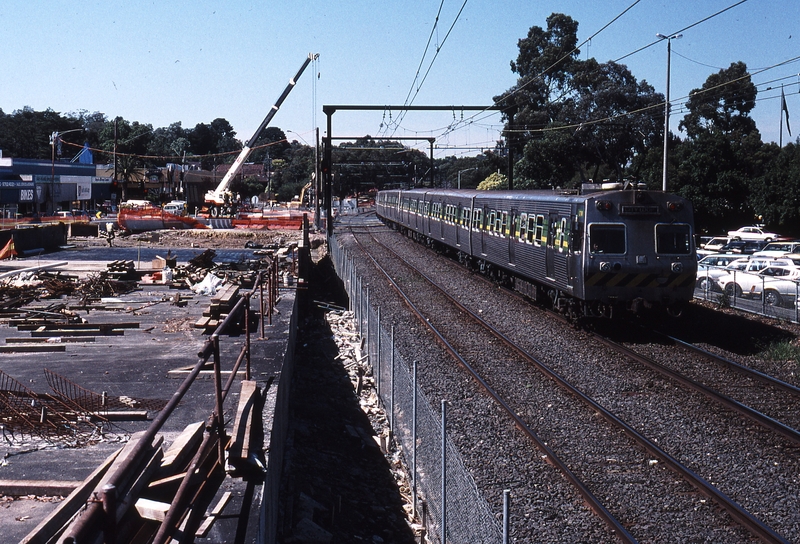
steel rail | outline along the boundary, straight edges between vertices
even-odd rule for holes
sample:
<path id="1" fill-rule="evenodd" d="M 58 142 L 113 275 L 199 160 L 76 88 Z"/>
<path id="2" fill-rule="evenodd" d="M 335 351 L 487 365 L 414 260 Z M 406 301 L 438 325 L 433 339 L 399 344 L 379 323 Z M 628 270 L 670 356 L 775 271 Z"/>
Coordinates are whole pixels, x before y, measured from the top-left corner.
<path id="1" fill-rule="evenodd" d="M 790 394 L 800 397 L 800 388 L 754 369 L 708 351 L 695 345 L 671 336 L 667 334 L 656 331 L 651 331 L 660 335 L 677 345 L 694 352 L 708 359 L 721 364 L 736 372 Z"/>
<path id="2" fill-rule="evenodd" d="M 511 417 L 518 429 L 531 439 L 546 457 L 548 463 L 556 467 L 574 487 L 586 502 L 591 510 L 595 512 L 623 542 L 633 543 L 638 542 L 624 526 L 602 503 L 585 484 L 568 466 L 536 433 L 479 374 L 458 352 L 445 338 L 443 334 L 426 318 L 401 288 L 389 274 L 354 236 L 355 241 L 372 261 L 375 266 L 387 279 L 398 294 L 402 297 L 403 301 L 422 323 L 434 334 L 437 339 L 454 358 L 460 363 L 495 402 Z M 431 281 L 425 275 L 418 271 L 426 280 Z"/>
<path id="3" fill-rule="evenodd" d="M 800 432 L 766 415 L 680 373 L 652 359 L 614 341 L 595 333 L 591 333 L 599 341 L 611 349 L 632 359 L 644 365 L 662 375 L 688 388 L 700 393 L 709 399 L 718 403 L 725 408 L 738 413 L 766 428 L 783 436 L 794 443 L 800 445 Z"/>
<path id="4" fill-rule="evenodd" d="M 602 415 L 609 422 L 619 428 L 650 453 L 662 459 L 668 467 L 680 475 L 703 494 L 716 501 L 734 519 L 756 536 L 765 542 L 786 543 L 789 542 L 712 484 L 683 464 L 653 442 L 579 390 L 546 365 L 526 352 L 502 333 L 490 325 L 482 318 L 458 302 L 431 279 L 399 256 L 396 252 L 373 237 L 374 241 L 392 253 L 405 264 L 414 270 L 452 302 L 457 307 L 485 327 L 500 340 L 526 360 L 537 367 L 547 376 Z M 381 269 L 374 258 L 366 253 L 394 285 L 394 281 L 385 270 Z"/>

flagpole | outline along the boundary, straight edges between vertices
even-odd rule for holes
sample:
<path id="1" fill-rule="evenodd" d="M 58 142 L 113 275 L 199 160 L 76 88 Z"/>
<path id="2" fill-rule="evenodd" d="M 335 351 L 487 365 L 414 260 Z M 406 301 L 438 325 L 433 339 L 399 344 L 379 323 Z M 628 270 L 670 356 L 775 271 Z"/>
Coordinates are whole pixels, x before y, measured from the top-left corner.
<path id="1" fill-rule="evenodd" d="M 783 112 L 785 101 L 784 95 L 783 84 L 781 86 L 781 93 L 780 116 L 780 121 L 779 144 L 779 148 L 782 148 L 782 142 L 783 120 Z"/>

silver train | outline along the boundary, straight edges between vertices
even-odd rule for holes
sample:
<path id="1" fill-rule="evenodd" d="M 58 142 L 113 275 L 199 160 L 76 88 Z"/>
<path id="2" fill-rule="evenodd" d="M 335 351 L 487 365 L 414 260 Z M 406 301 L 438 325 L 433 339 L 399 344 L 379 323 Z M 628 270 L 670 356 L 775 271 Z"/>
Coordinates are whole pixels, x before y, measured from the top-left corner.
<path id="1" fill-rule="evenodd" d="M 429 245 L 448 248 L 456 253 L 460 261 L 487 274 L 538 301 L 551 303 L 554 308 L 570 316 L 610 317 L 619 309 L 641 312 L 647 309 L 663 310 L 678 316 L 693 296 L 697 265 L 694 242 L 693 209 L 690 201 L 669 193 L 645 190 L 642 185 L 585 184 L 580 191 L 492 191 L 425 189 L 379 191 L 376 203 L 377 214 L 386 223 Z"/>

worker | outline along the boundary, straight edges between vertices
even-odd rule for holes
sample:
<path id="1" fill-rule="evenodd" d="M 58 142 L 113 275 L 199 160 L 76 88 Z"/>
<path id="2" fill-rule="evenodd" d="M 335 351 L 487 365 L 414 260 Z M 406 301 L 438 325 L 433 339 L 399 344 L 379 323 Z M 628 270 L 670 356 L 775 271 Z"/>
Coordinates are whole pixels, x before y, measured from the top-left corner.
<path id="1" fill-rule="evenodd" d="M 109 247 L 113 247 L 113 243 L 112 242 L 115 236 L 114 228 L 114 224 L 110 222 L 106 223 L 107 239 Z"/>

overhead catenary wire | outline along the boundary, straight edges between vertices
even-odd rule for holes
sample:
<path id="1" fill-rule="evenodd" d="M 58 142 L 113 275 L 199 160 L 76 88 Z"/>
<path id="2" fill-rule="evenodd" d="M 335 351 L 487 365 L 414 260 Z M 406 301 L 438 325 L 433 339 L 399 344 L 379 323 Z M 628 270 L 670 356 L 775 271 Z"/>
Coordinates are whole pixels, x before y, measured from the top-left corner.
<path id="1" fill-rule="evenodd" d="M 574 52 L 603 31 L 616 21 L 639 2 L 637 0 L 600 29 L 578 45 L 571 51 L 565 54 L 550 66 L 524 84 L 512 91 L 508 96 L 512 96 L 546 74 L 551 68 L 557 65 Z M 542 132 L 565 129 L 569 128 L 572 129 L 582 125 L 593 124 L 630 115 L 651 109 L 653 107 L 647 107 L 642 109 L 619 114 L 606 119 L 599 119 L 577 124 L 567 125 L 560 127 L 554 127 L 532 130 L 535 132 Z M 671 33 L 669 35 L 680 33 L 699 25 L 724 13 L 748 1 L 749 0 L 741 0 L 712 14 L 690 24 L 681 29 Z M 662 41 L 658 39 L 625 55 L 611 62 L 616 63 L 625 58 L 642 51 Z M 512 133 L 531 132 L 531 130 L 526 129 L 514 129 L 505 131 Z M 485 115 L 486 112 L 477 112 L 470 117 L 475 118 L 481 115 Z M 676 99 L 679 101 L 689 97 Z M 660 105 L 662 109 L 664 105 L 663 101 Z M 453 132 L 454 128 L 445 133 Z"/>
<path id="2" fill-rule="evenodd" d="M 468 0 L 464 0 L 456 16 L 442 41 L 437 45 L 435 53 L 422 79 L 419 83 L 416 89 L 411 97 L 414 85 L 412 82 L 412 87 L 409 92 L 403 105 L 405 106 L 412 105 L 429 74 L 441 50 L 451 33 L 467 4 Z M 407 110 L 403 110 L 398 117 L 391 135 L 395 134 L 406 114 Z M 445 0 L 443 0 L 438 11 L 434 28 L 438 26 L 439 15 Z M 415 76 L 414 83 L 418 79 L 419 73 L 419 68 Z M 426 47 L 425 56 L 430 44 L 430 39 Z M 420 65 L 421 66 L 424 59 L 424 55 Z"/>

